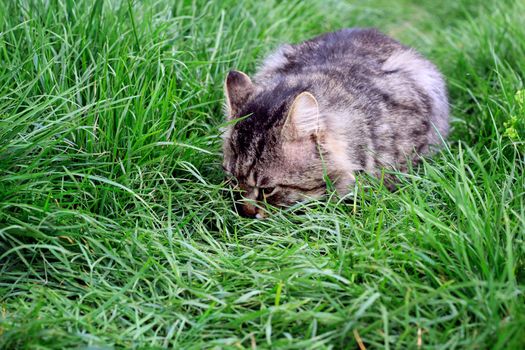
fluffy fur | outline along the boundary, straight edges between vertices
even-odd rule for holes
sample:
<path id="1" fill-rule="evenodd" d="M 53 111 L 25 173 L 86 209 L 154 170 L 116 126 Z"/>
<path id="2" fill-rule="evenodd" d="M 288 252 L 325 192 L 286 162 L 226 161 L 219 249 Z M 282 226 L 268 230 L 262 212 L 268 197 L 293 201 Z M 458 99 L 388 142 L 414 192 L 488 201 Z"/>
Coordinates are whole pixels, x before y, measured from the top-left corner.
<path id="1" fill-rule="evenodd" d="M 317 198 L 325 194 L 324 174 L 328 175 L 342 196 L 353 187 L 356 172 L 363 171 L 378 176 L 383 168 L 405 171 L 408 161 L 415 162 L 445 138 L 448 132 L 448 106 L 446 90 L 442 76 L 433 64 L 411 49 L 373 29 L 346 29 L 326 34 L 296 45 L 284 45 L 266 59 L 252 81 L 246 74 L 236 71 L 229 72 L 225 82 L 227 120 L 240 119 L 225 130 L 223 149 L 225 171 L 236 179 L 243 198 L 240 214 L 261 217 L 263 213 L 256 202 L 263 201 L 279 206 L 286 206 L 309 197 Z"/>

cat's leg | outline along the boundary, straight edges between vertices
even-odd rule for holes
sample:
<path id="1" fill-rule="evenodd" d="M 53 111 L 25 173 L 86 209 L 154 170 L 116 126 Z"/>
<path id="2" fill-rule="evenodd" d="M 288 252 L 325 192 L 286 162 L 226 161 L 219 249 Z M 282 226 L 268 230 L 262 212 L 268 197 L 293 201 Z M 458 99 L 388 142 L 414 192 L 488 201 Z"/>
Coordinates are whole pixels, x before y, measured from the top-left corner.
<path id="1" fill-rule="evenodd" d="M 340 197 L 344 197 L 345 196 L 354 190 L 356 179 L 355 181 L 355 176 L 351 173 L 342 173 L 335 179 L 334 184 L 335 189 L 337 193 Z"/>

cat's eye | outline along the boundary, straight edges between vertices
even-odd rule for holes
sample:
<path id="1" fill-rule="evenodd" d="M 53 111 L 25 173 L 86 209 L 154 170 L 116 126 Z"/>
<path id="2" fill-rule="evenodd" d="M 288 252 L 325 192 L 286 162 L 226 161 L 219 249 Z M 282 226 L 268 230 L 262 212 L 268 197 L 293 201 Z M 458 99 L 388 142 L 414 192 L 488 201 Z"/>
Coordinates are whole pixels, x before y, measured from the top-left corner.
<path id="1" fill-rule="evenodd" d="M 276 189 L 276 187 L 266 187 L 264 188 L 260 188 L 260 190 L 262 193 L 264 198 L 268 197 L 274 194 Z"/>

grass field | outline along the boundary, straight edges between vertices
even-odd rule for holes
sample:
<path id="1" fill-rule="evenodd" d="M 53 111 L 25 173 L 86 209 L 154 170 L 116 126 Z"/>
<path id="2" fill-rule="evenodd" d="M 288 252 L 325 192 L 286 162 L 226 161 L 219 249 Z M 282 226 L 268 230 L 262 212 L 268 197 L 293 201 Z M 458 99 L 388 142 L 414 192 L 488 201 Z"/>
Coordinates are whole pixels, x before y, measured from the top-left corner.
<path id="1" fill-rule="evenodd" d="M 359 1 L 185 1 L 155 0 L 133 1 L 16 0 L 0 2 L 0 349 L 222 348 L 355 349 L 524 349 L 525 341 L 525 53 L 524 0 L 462 1 L 373 0 Z M 451 98 L 453 131 L 444 150 L 401 178 L 401 189 L 393 194 L 371 179 L 362 178 L 353 201 L 313 202 L 276 213 L 267 220 L 241 219 L 232 209 L 231 194 L 222 181 L 219 131 L 222 121 L 222 80 L 233 67 L 252 74 L 261 59 L 281 42 L 296 42 L 326 31 L 353 26 L 375 26 L 432 58 L 446 76 Z"/>

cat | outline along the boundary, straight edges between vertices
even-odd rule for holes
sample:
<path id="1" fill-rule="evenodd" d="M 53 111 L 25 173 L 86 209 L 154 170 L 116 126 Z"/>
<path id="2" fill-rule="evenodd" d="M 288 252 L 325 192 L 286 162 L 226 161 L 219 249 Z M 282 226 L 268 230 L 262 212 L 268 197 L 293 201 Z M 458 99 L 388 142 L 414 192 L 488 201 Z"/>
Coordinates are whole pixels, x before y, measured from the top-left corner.
<path id="1" fill-rule="evenodd" d="M 242 197 L 238 210 L 242 216 L 261 218 L 266 215 L 259 202 L 285 207 L 308 198 L 319 198 L 326 193 L 325 178 L 329 178 L 338 193 L 344 196 L 354 187 L 356 173 L 363 171 L 377 177 L 384 176 L 383 168 L 406 171 L 408 162 L 417 163 L 421 155 L 427 154 L 444 142 L 449 130 L 449 107 L 446 88 L 443 77 L 435 66 L 415 51 L 374 29 L 351 28 L 325 34 L 295 45 L 283 45 L 265 59 L 253 80 L 241 71 L 230 71 L 224 82 L 226 118 L 228 122 L 223 135 L 223 170 L 236 181 Z"/>

